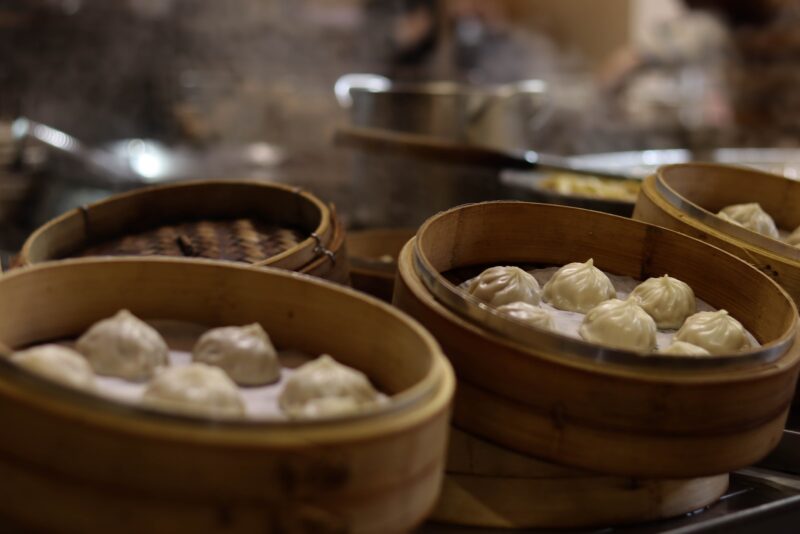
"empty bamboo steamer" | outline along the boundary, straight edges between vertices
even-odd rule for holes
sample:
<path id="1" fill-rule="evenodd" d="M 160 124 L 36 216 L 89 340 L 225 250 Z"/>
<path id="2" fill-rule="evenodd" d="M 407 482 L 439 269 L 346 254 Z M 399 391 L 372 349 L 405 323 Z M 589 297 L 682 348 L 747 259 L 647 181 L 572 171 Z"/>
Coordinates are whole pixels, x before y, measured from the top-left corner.
<path id="1" fill-rule="evenodd" d="M 573 208 L 515 202 L 493 202 L 457 207 L 430 218 L 401 253 L 394 302 L 419 321 L 439 340 L 459 379 L 454 410 L 455 425 L 514 450 L 550 461 L 601 473 L 647 478 L 690 478 L 725 473 L 752 464 L 766 455 L 779 441 L 793 394 L 800 362 L 800 347 L 795 343 L 797 312 L 793 302 L 779 286 L 758 270 L 722 250 L 666 229 L 619 217 Z M 525 345 L 505 338 L 456 313 L 433 297 L 415 269 L 415 247 L 441 275 L 459 267 L 522 263 L 557 265 L 594 258 L 595 265 L 609 272 L 641 279 L 668 273 L 688 283 L 700 298 L 740 319 L 762 344 L 761 351 L 773 354 L 773 362 L 691 368 L 617 364 L 604 361 L 617 351 L 595 348 L 596 358 L 575 357 L 563 350 L 576 340 L 541 330 L 542 345 Z"/>
<path id="2" fill-rule="evenodd" d="M 441 495 L 430 518 L 434 521 L 465 526 L 491 528 L 596 528 L 668 518 L 698 510 L 718 500 L 728 487 L 728 474 L 684 480 L 646 480 L 605 476 L 544 462 L 506 449 L 455 428 L 449 438 L 447 470 Z"/>
<path id="3" fill-rule="evenodd" d="M 0 277 L 0 343 L 11 348 L 77 336 L 94 322 L 124 307 L 143 318 L 169 318 L 210 326 L 262 323 L 278 347 L 297 348 L 309 354 L 329 353 L 339 360 L 366 373 L 379 389 L 392 396 L 392 402 L 374 412 L 322 421 L 214 421 L 174 416 L 108 400 L 37 378 L 0 358 L 0 426 L 10 430 L 0 442 L 0 516 L 33 530 L 73 530 L 77 532 L 253 532 L 406 532 L 425 519 L 433 506 L 441 486 L 454 377 L 435 340 L 415 322 L 387 304 L 334 284 L 278 270 L 204 260 L 163 258 L 67 259 L 19 269 Z"/>
<path id="4" fill-rule="evenodd" d="M 342 283 L 349 283 L 344 227 L 334 210 L 310 193 L 286 185 L 250 180 L 205 180 L 162 185 L 123 193 L 65 213 L 37 229 L 23 245 L 17 263 L 22 266 L 57 259 L 81 256 L 144 256 L 159 255 L 230 260 L 297 271 Z"/>
<path id="5" fill-rule="evenodd" d="M 695 163 L 664 166 L 644 181 L 634 212 L 634 218 L 681 232 L 724 249 L 751 263 L 783 286 L 796 302 L 800 302 L 800 249 L 724 222 L 714 215 L 721 209 L 732 204 L 758 202 L 774 219 L 779 228 L 790 231 L 800 226 L 800 182 L 777 175 L 746 168 L 714 164 Z"/>
<path id="6" fill-rule="evenodd" d="M 366 230 L 348 232 L 347 239 L 347 247 L 349 259 L 351 284 L 354 288 L 372 295 L 391 303 L 397 268 L 397 258 L 404 244 L 415 234 L 415 230 L 407 229 L 399 229 L 379 228 Z"/>

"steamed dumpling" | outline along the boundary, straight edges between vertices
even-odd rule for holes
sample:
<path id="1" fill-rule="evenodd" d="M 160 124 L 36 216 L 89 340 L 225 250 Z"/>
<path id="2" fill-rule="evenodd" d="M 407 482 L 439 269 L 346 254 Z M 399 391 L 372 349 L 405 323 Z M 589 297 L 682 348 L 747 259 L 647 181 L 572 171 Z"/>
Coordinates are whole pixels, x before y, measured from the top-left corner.
<path id="1" fill-rule="evenodd" d="M 679 328 L 687 317 L 695 313 L 696 309 L 696 302 L 694 293 L 690 286 L 675 278 L 666 275 L 656 278 L 650 278 L 636 287 L 630 295 L 656 322 L 657 328 L 668 329 L 674 329 Z"/>
<path id="2" fill-rule="evenodd" d="M 359 371 L 339 363 L 328 355 L 323 355 L 318 358 L 301 366 L 289 377 L 279 398 L 280 407 L 290 418 L 311 418 L 338 415 L 358 411 L 377 402 L 380 397 L 378 392 L 374 389 L 366 375 Z"/>
<path id="3" fill-rule="evenodd" d="M 658 352 L 664 355 L 687 356 L 694 356 L 699 357 L 706 356 L 710 356 L 710 354 L 706 349 L 690 343 L 682 341 L 675 341 L 668 347 Z"/>
<path id="4" fill-rule="evenodd" d="M 568 264 L 560 268 L 545 285 L 543 291 L 543 296 L 546 301 L 555 307 L 562 310 L 585 313 L 602 302 L 616 297 L 616 292 L 609 278 L 599 269 L 593 266 L 593 258 L 584 263 L 577 262 Z"/>
<path id="5" fill-rule="evenodd" d="M 634 300 L 625 300 L 612 299 L 598 305 L 587 313 L 579 330 L 581 337 L 588 341 L 610 347 L 641 352 L 652 352 L 656 346 L 656 323 Z"/>
<path id="6" fill-rule="evenodd" d="M 166 365 L 168 354 L 167 344 L 156 330 L 126 310 L 121 310 L 114 316 L 95 323 L 76 343 L 76 349 L 85 356 L 96 373 L 135 381 L 149 379 L 153 374 L 157 367 Z"/>
<path id="7" fill-rule="evenodd" d="M 775 223 L 770 215 L 766 213 L 758 203 L 747 203 L 728 206 L 722 209 L 718 214 L 722 219 L 738 224 L 755 232 L 765 235 L 774 239 L 778 238 L 779 234 Z"/>
<path id="8" fill-rule="evenodd" d="M 540 307 L 523 302 L 515 302 L 497 307 L 496 310 L 500 313 L 511 317 L 532 326 L 548 330 L 554 330 L 554 323 L 553 318 L 547 311 Z"/>
<path id="9" fill-rule="evenodd" d="M 469 293 L 491 305 L 498 306 L 520 301 L 535 305 L 540 302 L 540 288 L 536 279 L 529 273 L 517 267 L 511 266 L 495 266 L 487 269 L 469 282 L 467 289 Z"/>
<path id="10" fill-rule="evenodd" d="M 267 384 L 277 381 L 280 376 L 280 368 L 277 353 L 268 335 L 258 323 L 238 327 L 223 327 L 210 330 L 200 337 L 193 350 L 193 361 L 221 367 L 236 383 L 247 386 Z"/>
<path id="11" fill-rule="evenodd" d="M 217 417 L 237 417 L 245 415 L 245 406 L 237 386 L 221 369 L 201 363 L 193 363 L 185 366 L 167 368 L 160 371 L 148 385 L 143 395 L 143 402 L 147 405 L 172 412 Z"/>
<path id="12" fill-rule="evenodd" d="M 687 342 L 703 348 L 713 355 L 738 352 L 750 348 L 751 343 L 744 328 L 741 323 L 729 315 L 725 309 L 714 312 L 699 312 L 689 317 L 675 335 L 674 340 Z"/>
<path id="13" fill-rule="evenodd" d="M 10 359 L 13 363 L 34 373 L 62 384 L 81 389 L 93 389 L 95 385 L 95 377 L 90 365 L 83 356 L 69 348 L 54 344 L 48 344 L 13 353 Z"/>

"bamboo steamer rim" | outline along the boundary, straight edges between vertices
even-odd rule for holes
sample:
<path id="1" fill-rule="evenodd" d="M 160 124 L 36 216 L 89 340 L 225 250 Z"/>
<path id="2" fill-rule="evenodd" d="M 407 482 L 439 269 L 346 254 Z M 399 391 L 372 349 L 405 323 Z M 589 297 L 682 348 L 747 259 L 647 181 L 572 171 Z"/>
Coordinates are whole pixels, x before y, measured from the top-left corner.
<path id="1" fill-rule="evenodd" d="M 800 357 L 800 351 L 796 351 L 789 359 L 784 357 L 772 363 L 754 367 L 727 367 L 723 369 L 699 369 L 692 373 L 665 373 L 659 368 L 638 367 L 634 368 L 615 365 L 605 365 L 582 358 L 564 358 L 547 352 L 539 351 L 534 352 L 530 346 L 501 336 L 485 329 L 480 325 L 457 314 L 448 308 L 431 294 L 413 267 L 413 256 L 414 238 L 404 248 L 401 254 L 398 270 L 399 275 L 410 292 L 443 319 L 457 327 L 488 338 L 492 342 L 508 347 L 513 351 L 560 365 L 566 366 L 590 373 L 608 375 L 628 380 L 644 381 L 657 385 L 672 385 L 676 384 L 706 386 L 710 379 L 719 384 L 730 384 L 764 378 L 783 373 L 788 369 L 796 365 Z"/>
<path id="2" fill-rule="evenodd" d="M 540 329 L 502 315 L 476 298 L 463 292 L 439 273 L 427 256 L 427 251 L 436 244 L 425 242 L 430 228 L 447 217 L 486 205 L 524 207 L 530 209 L 577 210 L 597 217 L 624 220 L 632 225 L 647 226 L 653 225 L 617 216 L 579 208 L 515 201 L 493 201 L 462 205 L 440 213 L 428 219 L 421 227 L 416 237 L 407 244 L 402 255 L 410 256 L 410 269 L 430 296 L 453 316 L 451 320 L 457 319 L 461 326 L 479 330 L 529 353 L 532 346 L 537 348 L 537 356 L 559 363 L 628 376 L 639 377 L 641 372 L 669 381 L 679 378 L 692 382 L 692 373 L 702 373 L 703 377 L 725 370 L 731 371 L 727 379 L 745 378 L 758 370 L 765 373 L 780 372 L 780 361 L 795 339 L 797 322 L 797 309 L 793 300 L 776 282 L 734 255 L 715 247 L 732 261 L 743 263 L 765 278 L 793 311 L 794 320 L 779 338 L 763 345 L 754 351 L 709 359 L 683 359 L 654 355 L 642 356 L 636 352 L 607 348 L 555 332 Z M 659 226 L 659 230 L 673 235 L 677 238 L 694 241 L 697 246 L 708 247 L 712 246 L 699 240 Z M 401 276 L 404 265 L 400 263 Z"/>
<path id="3" fill-rule="evenodd" d="M 654 176 L 656 190 L 669 205 L 694 219 L 706 228 L 704 230 L 723 240 L 733 237 L 753 247 L 761 253 L 784 261 L 788 258 L 800 264 L 800 249 L 749 229 L 732 223 L 721 218 L 680 194 L 669 182 L 671 173 L 691 169 L 698 169 L 709 172 L 723 170 L 752 175 L 760 180 L 770 180 L 791 183 L 796 182 L 784 176 L 762 171 L 753 168 L 735 165 L 725 165 L 714 163 L 686 163 L 666 165 L 658 168 Z"/>
<path id="4" fill-rule="evenodd" d="M 455 378 L 451 367 L 433 336 L 413 319 L 390 305 L 355 290 L 305 274 L 269 267 L 256 267 L 207 259 L 160 257 L 133 258 L 124 257 L 68 259 L 42 263 L 14 270 L 0 277 L 0 284 L 18 278 L 76 266 L 127 264 L 181 264 L 188 268 L 194 265 L 257 272 L 266 276 L 298 280 L 323 290 L 341 293 L 349 298 L 367 301 L 406 325 L 420 337 L 433 357 L 427 374 L 418 382 L 406 390 L 392 396 L 391 402 L 371 411 L 316 420 L 289 420 L 211 419 L 161 411 L 137 404 L 121 402 L 60 384 L 24 370 L 0 355 L 0 391 L 24 402 L 66 416 L 112 428 L 118 431 L 142 434 L 192 443 L 213 443 L 245 447 L 271 446 L 287 447 L 376 438 L 390 430 L 399 430 L 418 425 L 442 411 L 448 410 L 455 388 Z M 129 424 L 133 419 L 136 423 L 135 429 Z M 0 348 L 8 350 L 0 341 Z"/>
<path id="5" fill-rule="evenodd" d="M 416 234 L 417 228 L 371 228 L 362 230 L 350 231 L 347 236 L 348 255 L 351 271 L 360 274 L 377 277 L 381 277 L 393 280 L 397 269 L 397 256 L 404 243 Z M 363 256 L 364 249 L 379 249 L 394 256 L 392 262 L 383 262 L 372 257 Z"/>
<path id="6" fill-rule="evenodd" d="M 248 179 L 233 179 L 229 180 L 213 179 L 191 180 L 145 187 L 114 195 L 82 207 L 72 209 L 52 219 L 34 231 L 26 240 L 21 249 L 18 260 L 20 267 L 37 263 L 30 258 L 37 242 L 72 217 L 81 216 L 88 220 L 91 210 L 117 203 L 122 203 L 139 196 L 207 186 L 259 187 L 278 190 L 295 195 L 312 205 L 319 214 L 319 223 L 309 237 L 287 250 L 257 263 L 257 265 L 279 267 L 294 270 L 313 261 L 320 253 L 324 253 L 328 248 L 332 239 L 333 229 L 332 219 L 335 212 L 317 197 L 299 187 L 265 181 Z M 116 256 L 120 257 L 142 257 L 140 256 Z"/>

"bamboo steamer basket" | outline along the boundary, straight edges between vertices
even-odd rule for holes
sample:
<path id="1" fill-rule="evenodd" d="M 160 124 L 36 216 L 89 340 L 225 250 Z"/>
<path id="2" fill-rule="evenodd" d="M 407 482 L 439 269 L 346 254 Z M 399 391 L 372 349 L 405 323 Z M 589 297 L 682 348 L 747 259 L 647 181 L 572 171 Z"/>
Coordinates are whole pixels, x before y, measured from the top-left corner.
<path id="1" fill-rule="evenodd" d="M 649 521 L 682 515 L 702 508 L 718 500 L 728 487 L 728 474 L 684 480 L 645 480 L 605 476 L 541 461 L 503 448 L 453 427 L 451 432 L 448 450 L 447 470 L 442 491 L 430 520 L 464 526 L 490 528 L 558 528 L 599 527 Z"/>
<path id="2" fill-rule="evenodd" d="M 261 322 L 278 346 L 297 348 L 309 354 L 327 353 L 367 374 L 380 390 L 392 395 L 392 402 L 370 413 L 311 422 L 213 421 L 171 415 L 111 401 L 40 379 L 0 358 L 0 426 L 10 430 L 0 442 L 0 514 L 28 528 L 85 532 L 172 532 L 177 531 L 404 532 L 422 521 L 435 503 L 442 478 L 454 377 L 435 340 L 418 324 L 390 306 L 349 289 L 295 273 L 206 260 L 162 258 L 70 259 L 19 269 L 0 277 L 0 343 L 12 348 L 77 336 L 94 322 L 125 307 L 144 319 L 169 318 L 212 326 Z"/>
<path id="3" fill-rule="evenodd" d="M 790 231 L 800 226 L 800 182 L 777 175 L 746 168 L 721 165 L 696 163 L 664 166 L 644 181 L 634 213 L 636 219 L 676 230 L 724 249 L 751 263 L 783 286 L 796 302 L 800 302 L 800 249 L 796 248 L 725 221 L 715 216 L 718 211 L 729 205 L 748 202 L 758 202 L 774 219 L 778 227 Z"/>
<path id="4" fill-rule="evenodd" d="M 149 187 L 117 195 L 67 212 L 38 228 L 24 243 L 16 264 L 22 266 L 82 255 L 175 255 L 198 256 L 213 259 L 227 259 L 297 271 L 343 283 L 349 282 L 343 225 L 332 206 L 328 206 L 313 195 L 298 188 L 267 182 L 247 180 L 201 180 Z M 178 225 L 199 221 L 215 224 L 241 219 L 294 229 L 297 233 L 279 237 L 267 234 L 239 235 L 235 229 L 218 226 L 204 234 L 195 228 L 191 230 L 197 234 L 182 243 L 175 243 L 182 231 Z M 169 233 L 151 235 L 138 244 L 132 243 L 132 237 L 153 231 L 166 226 Z M 102 250 L 104 244 L 122 247 L 123 252 Z M 236 253 L 237 257 L 225 257 L 226 247 Z"/>
<path id="5" fill-rule="evenodd" d="M 372 295 L 390 303 L 392 298 L 397 268 L 397 258 L 403 246 L 416 233 L 415 229 L 399 229 L 380 228 L 348 232 L 347 239 L 347 244 L 351 283 L 354 288 Z"/>
<path id="6" fill-rule="evenodd" d="M 746 263 L 721 250 L 675 232 L 623 218 L 574 208 L 513 202 L 494 202 L 458 207 L 431 218 L 401 253 L 394 302 L 433 332 L 453 364 L 459 381 L 454 410 L 455 425 L 508 448 L 546 460 L 605 474 L 650 478 L 690 478 L 725 473 L 757 462 L 778 444 L 790 405 L 800 362 L 800 345 L 795 343 L 797 313 L 793 302 L 777 284 Z M 520 263 L 559 265 L 592 257 L 601 269 L 639 279 L 668 273 L 688 283 L 699 297 L 717 308 L 729 309 L 762 344 L 755 361 L 746 356 L 690 361 L 643 356 L 607 349 L 545 331 L 530 329 L 536 340 L 524 344 L 490 330 L 445 306 L 435 297 L 417 273 L 415 250 L 420 250 L 439 274 L 457 267 Z M 456 288 L 437 273 L 439 287 Z M 773 355 L 761 364 L 763 354 Z"/>

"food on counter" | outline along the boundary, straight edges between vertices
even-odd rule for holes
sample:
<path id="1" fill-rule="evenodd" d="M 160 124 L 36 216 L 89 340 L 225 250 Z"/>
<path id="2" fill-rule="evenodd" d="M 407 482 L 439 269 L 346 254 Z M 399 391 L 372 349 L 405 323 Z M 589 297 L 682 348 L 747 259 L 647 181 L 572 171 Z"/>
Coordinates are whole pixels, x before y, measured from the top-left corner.
<path id="1" fill-rule="evenodd" d="M 546 302 L 559 309 L 569 311 L 585 313 L 602 302 L 616 297 L 616 291 L 608 276 L 595 266 L 591 257 L 586 263 L 577 262 L 568 264 L 560 268 L 545 285 L 543 289 L 543 296 Z"/>
<path id="2" fill-rule="evenodd" d="M 596 198 L 606 200 L 615 200 L 627 202 L 635 202 L 641 186 L 640 182 L 618 180 L 565 173 L 560 173 L 549 176 L 541 182 L 541 188 L 563 195 Z"/>
<path id="3" fill-rule="evenodd" d="M 239 327 L 235 326 L 216 328 L 208 331 L 200 337 L 193 349 L 193 361 L 220 367 L 238 384 L 248 386 L 272 383 L 280 379 L 280 367 L 277 352 L 268 335 L 258 323 Z"/>
<path id="4" fill-rule="evenodd" d="M 288 417 L 305 419 L 349 414 L 371 406 L 380 401 L 380 396 L 370 383 L 366 375 L 359 371 L 336 362 L 330 355 L 323 355 L 318 358 L 301 366 L 289 377 L 279 398 L 280 407 Z"/>
<path id="5" fill-rule="evenodd" d="M 746 203 L 728 206 L 722 209 L 717 215 L 727 221 L 746 228 L 774 239 L 778 239 L 779 233 L 774 221 L 770 215 L 764 211 L 762 207 L 757 203 Z"/>
<path id="6" fill-rule="evenodd" d="M 38 375 L 75 388 L 91 390 L 95 385 L 95 377 L 91 367 L 83 356 L 69 348 L 54 344 L 45 344 L 21 351 L 13 353 L 10 359 L 15 364 Z"/>
<path id="7" fill-rule="evenodd" d="M 76 343 L 76 349 L 85 356 L 96 373 L 131 380 L 143 380 L 151 377 L 157 368 L 167 364 L 168 348 L 164 340 L 156 330 L 126 310 L 121 310 L 114 316 L 95 323 Z"/>
<path id="8" fill-rule="evenodd" d="M 683 325 L 675 335 L 675 340 L 687 342 L 703 348 L 713 355 L 734 353 L 751 348 L 751 342 L 743 325 L 729 314 L 725 309 L 713 312 L 699 312 L 687 318 Z"/>
<path id="9" fill-rule="evenodd" d="M 469 282 L 467 289 L 469 293 L 491 305 L 498 306 L 515 302 L 525 302 L 532 305 L 537 305 L 541 300 L 539 283 L 532 275 L 518 267 L 508 266 L 496 266 L 485 270 Z"/>
<path id="10" fill-rule="evenodd" d="M 684 356 L 695 356 L 699 357 L 706 356 L 710 356 L 710 353 L 705 349 L 691 343 L 680 341 L 675 341 L 668 347 L 658 352 L 663 355 Z"/>
<path id="11" fill-rule="evenodd" d="M 554 324 L 553 317 L 545 310 L 539 306 L 535 306 L 525 302 L 513 302 L 513 303 L 501 305 L 496 308 L 497 312 L 525 323 L 532 326 L 547 330 L 554 330 Z"/>
<path id="12" fill-rule="evenodd" d="M 142 402 L 146 405 L 173 412 L 216 417 L 235 417 L 245 415 L 245 406 L 237 386 L 224 371 L 219 368 L 200 363 L 193 363 L 185 366 L 165 368 L 159 371 L 144 391 Z"/>
<path id="13" fill-rule="evenodd" d="M 689 285 L 675 278 L 665 275 L 657 278 L 650 278 L 636 287 L 629 297 L 637 302 L 655 321 L 658 328 L 663 329 L 678 329 L 687 317 L 695 313 L 696 309 L 696 302 L 694 293 Z"/>
<path id="14" fill-rule="evenodd" d="M 632 299 L 621 300 L 615 298 L 606 301 L 592 308 L 585 316 L 578 333 L 586 340 L 606 346 L 646 353 L 654 351 L 656 347 L 656 336 L 657 328 L 654 319 Z"/>

